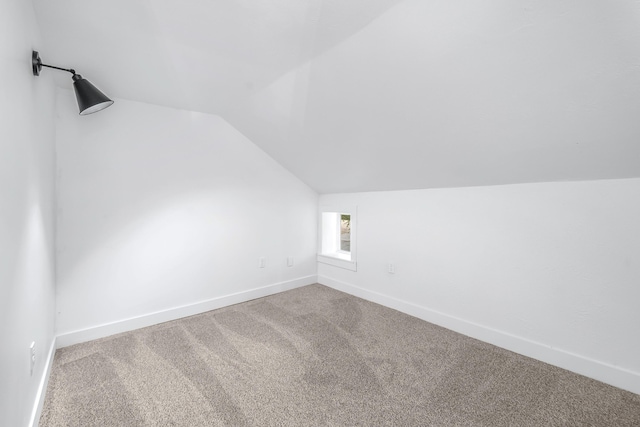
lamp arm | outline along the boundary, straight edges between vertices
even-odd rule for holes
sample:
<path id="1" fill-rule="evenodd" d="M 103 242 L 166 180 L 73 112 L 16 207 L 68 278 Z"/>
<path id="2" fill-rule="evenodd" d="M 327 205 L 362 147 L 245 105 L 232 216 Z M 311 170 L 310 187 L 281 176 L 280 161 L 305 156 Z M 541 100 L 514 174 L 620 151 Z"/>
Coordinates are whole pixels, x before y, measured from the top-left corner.
<path id="1" fill-rule="evenodd" d="M 41 68 L 44 67 L 70 72 L 74 77 L 77 75 L 75 69 L 67 69 L 55 66 L 44 64 L 42 62 L 38 52 L 36 51 L 32 51 L 32 69 L 34 76 L 39 76 Z"/>
<path id="2" fill-rule="evenodd" d="M 40 63 L 41 66 L 55 69 L 69 72 L 73 74 L 74 76 L 76 73 L 77 72 L 73 69 L 67 69 L 63 68 Z"/>

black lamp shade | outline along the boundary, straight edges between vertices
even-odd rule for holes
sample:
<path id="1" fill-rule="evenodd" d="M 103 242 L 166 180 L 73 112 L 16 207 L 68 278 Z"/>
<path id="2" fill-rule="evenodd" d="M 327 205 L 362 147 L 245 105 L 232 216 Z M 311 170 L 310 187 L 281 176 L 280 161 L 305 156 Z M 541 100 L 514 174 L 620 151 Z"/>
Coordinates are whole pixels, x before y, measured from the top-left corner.
<path id="1" fill-rule="evenodd" d="M 74 82 L 73 84 L 80 113 L 80 115 L 86 115 L 94 113 L 104 109 L 113 104 L 114 102 L 82 76 L 78 74 L 74 74 L 72 77 Z"/>

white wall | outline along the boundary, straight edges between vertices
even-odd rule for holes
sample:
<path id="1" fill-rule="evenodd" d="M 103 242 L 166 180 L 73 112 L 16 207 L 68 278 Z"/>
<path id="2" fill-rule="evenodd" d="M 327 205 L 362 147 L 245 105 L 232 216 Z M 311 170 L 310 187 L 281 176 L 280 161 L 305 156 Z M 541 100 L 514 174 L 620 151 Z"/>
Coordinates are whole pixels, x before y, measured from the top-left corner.
<path id="1" fill-rule="evenodd" d="M 53 277 L 54 224 L 53 217 L 54 177 L 54 86 L 50 74 L 46 73 L 36 79 L 31 72 L 31 50 L 41 48 L 32 2 L 19 0 L 2 1 L 0 16 L 0 341 L 0 426 L 24 426 L 28 424 L 38 400 L 38 393 L 54 338 L 55 291 Z M 36 341 L 36 363 L 34 373 L 30 376 L 29 347 L 32 341 Z"/>
<path id="2" fill-rule="evenodd" d="M 358 246 L 357 273 L 322 264 L 318 268 L 319 281 L 394 307 L 467 334 L 633 391 L 640 394 L 640 342 L 638 338 L 640 289 L 640 179 L 628 179 L 426 190 L 321 195 L 320 205 L 358 205 Z M 396 264 L 396 274 L 386 273 L 389 262 Z"/>
<path id="3" fill-rule="evenodd" d="M 255 297 L 250 290 L 284 282 L 291 286 L 315 282 L 316 218 L 317 194 L 269 157 L 220 117 L 117 99 L 113 106 L 97 114 L 78 119 L 72 93 L 61 89 L 58 94 L 57 151 L 58 193 L 57 283 L 58 339 L 62 345 L 191 313 L 174 309 L 240 293 Z M 258 257 L 267 257 L 267 268 L 258 268 Z M 125 320 L 119 329 L 110 329 L 104 325 Z M 287 256 L 293 256 L 295 264 L 290 269 L 286 263 Z M 95 329 L 103 331 L 96 334 L 76 332 Z M 143 316 L 144 322 L 126 321 Z M 197 305 L 197 311 L 211 306 Z"/>

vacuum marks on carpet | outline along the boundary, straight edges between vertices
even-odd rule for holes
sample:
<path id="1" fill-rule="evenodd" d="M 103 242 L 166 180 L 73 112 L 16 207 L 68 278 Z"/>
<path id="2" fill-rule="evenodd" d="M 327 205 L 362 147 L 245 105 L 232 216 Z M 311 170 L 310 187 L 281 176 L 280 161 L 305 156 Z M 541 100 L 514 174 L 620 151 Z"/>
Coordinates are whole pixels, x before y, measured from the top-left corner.
<path id="1" fill-rule="evenodd" d="M 55 358 L 40 425 L 44 427 L 61 426 L 333 426 L 369 425 L 426 426 L 468 425 L 473 426 L 598 425 L 640 426 L 640 396 L 498 348 L 321 285 L 312 285 L 246 303 L 58 350 Z"/>

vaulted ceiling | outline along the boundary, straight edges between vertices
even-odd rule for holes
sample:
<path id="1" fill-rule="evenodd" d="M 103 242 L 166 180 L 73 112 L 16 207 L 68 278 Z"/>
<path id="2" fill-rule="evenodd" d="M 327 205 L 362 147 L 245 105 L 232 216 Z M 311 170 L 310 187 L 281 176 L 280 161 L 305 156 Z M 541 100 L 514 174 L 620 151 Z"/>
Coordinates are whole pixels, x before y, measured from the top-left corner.
<path id="1" fill-rule="evenodd" d="M 640 177 L 640 5 L 637 1 L 581 0 L 274 0 L 260 1 L 238 0 L 34 0 L 45 42 L 39 49 L 44 62 L 75 68 L 114 97 L 221 115 L 280 163 L 320 193 L 503 184 L 525 182 Z M 58 81 L 68 88 L 66 75 Z"/>

